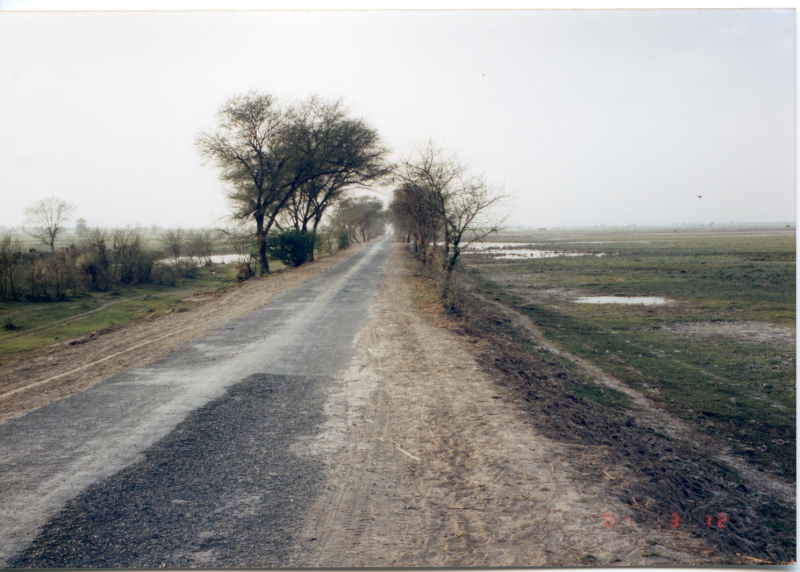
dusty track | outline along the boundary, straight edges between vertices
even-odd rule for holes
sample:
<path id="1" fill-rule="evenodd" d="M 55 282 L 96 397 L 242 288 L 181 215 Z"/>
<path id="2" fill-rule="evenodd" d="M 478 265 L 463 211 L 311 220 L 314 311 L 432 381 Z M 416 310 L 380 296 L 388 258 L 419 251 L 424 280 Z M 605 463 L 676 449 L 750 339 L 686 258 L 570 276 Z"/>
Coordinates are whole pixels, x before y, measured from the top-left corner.
<path id="1" fill-rule="evenodd" d="M 156 362 L 181 346 L 228 321 L 239 317 L 290 289 L 324 272 L 360 251 L 363 245 L 356 244 L 345 250 L 301 267 L 280 272 L 266 278 L 249 281 L 237 288 L 198 303 L 196 307 L 184 312 L 174 312 L 166 316 L 145 318 L 128 326 L 104 330 L 88 336 L 32 352 L 23 352 L 0 358 L 0 422 L 19 417 L 51 402 L 84 390 L 115 374 Z"/>
<path id="2" fill-rule="evenodd" d="M 395 245 L 369 326 L 359 335 L 359 354 L 340 381 L 341 390 L 330 396 L 330 423 L 305 449 L 311 454 L 340 449 L 330 460 L 326 492 L 307 516 L 303 539 L 297 548 L 296 565 L 329 567 L 398 566 L 503 566 L 628 565 L 677 565 L 694 563 L 713 548 L 677 530 L 666 533 L 623 522 L 629 508 L 609 494 L 608 481 L 586 478 L 578 472 L 572 458 L 603 455 L 601 448 L 569 445 L 548 439 L 537 432 L 510 392 L 503 389 L 476 363 L 470 342 L 452 332 L 434 327 L 412 307 L 408 283 L 412 269 L 400 245 Z M 606 527 L 602 514 L 617 514 L 614 528 Z"/>

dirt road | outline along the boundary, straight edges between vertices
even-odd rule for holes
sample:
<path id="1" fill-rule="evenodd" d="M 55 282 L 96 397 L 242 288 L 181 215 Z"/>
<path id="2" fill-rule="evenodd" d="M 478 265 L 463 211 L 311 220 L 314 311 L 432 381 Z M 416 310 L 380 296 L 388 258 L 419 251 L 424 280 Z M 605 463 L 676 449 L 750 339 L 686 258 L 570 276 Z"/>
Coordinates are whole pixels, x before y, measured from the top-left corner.
<path id="1" fill-rule="evenodd" d="M 597 453 L 588 447 L 569 447 L 541 436 L 531 426 L 529 418 L 475 361 L 470 341 L 430 324 L 412 305 L 408 283 L 412 264 L 396 244 L 368 325 L 358 336 L 359 352 L 329 400 L 331 415 L 326 429 L 302 447 L 308 456 L 331 450 L 331 443 L 342 442 L 329 464 L 326 489 L 306 517 L 303 540 L 296 550 L 296 565 L 349 567 L 418 566 L 446 567 L 620 565 L 672 565 L 698 563 L 710 547 L 677 531 L 667 534 L 642 528 L 636 522 L 626 523 L 627 507 L 612 499 L 604 485 L 609 481 L 588 479 L 579 474 L 571 459 Z"/>
<path id="2" fill-rule="evenodd" d="M 382 241 L 288 290 L 250 308 L 169 354 L 68 397 L 51 402 L 0 426 L 0 565 L 25 567 L 142 566 L 547 566 L 624 564 L 667 565 L 700 563 L 714 547 L 677 529 L 663 532 L 627 520 L 628 510 L 607 489 L 617 474 L 598 479 L 581 473 L 581 459 L 603 454 L 601 449 L 553 441 L 537 431 L 511 394 L 477 364 L 471 342 L 422 318 L 408 285 L 413 270 L 400 245 Z M 113 347 L 127 357 L 142 340 L 134 337 Z M 210 299 L 197 312 L 225 316 Z M 120 367 L 114 357 L 102 367 Z M 193 328 L 190 311 L 184 328 Z M 80 371 L 91 377 L 93 366 Z"/>

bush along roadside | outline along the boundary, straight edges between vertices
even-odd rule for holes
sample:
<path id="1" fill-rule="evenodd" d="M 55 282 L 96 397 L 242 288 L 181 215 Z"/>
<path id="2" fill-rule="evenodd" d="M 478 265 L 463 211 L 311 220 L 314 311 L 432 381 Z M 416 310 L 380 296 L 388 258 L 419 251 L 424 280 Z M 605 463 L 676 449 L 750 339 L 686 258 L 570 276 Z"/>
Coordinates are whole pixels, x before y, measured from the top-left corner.
<path id="1" fill-rule="evenodd" d="M 316 241 L 316 233 L 293 228 L 268 235 L 266 239 L 266 246 L 267 252 L 270 257 L 281 261 L 288 266 L 296 267 L 301 265 L 312 258 Z"/>

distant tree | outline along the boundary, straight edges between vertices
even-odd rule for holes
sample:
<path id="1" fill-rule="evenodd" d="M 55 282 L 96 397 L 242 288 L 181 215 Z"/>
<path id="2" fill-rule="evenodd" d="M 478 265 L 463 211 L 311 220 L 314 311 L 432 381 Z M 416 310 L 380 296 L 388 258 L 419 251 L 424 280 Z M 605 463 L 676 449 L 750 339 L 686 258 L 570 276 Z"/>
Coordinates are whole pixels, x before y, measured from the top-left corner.
<path id="1" fill-rule="evenodd" d="M 171 256 L 175 263 L 175 269 L 179 274 L 181 269 L 180 260 L 186 246 L 186 232 L 180 228 L 176 229 L 167 229 L 160 234 L 159 240 L 167 253 Z"/>
<path id="2" fill-rule="evenodd" d="M 23 254 L 21 241 L 18 237 L 14 237 L 10 233 L 0 236 L 0 300 L 4 299 L 13 300 L 17 299 L 17 288 L 19 284 L 19 280 L 18 273 L 23 263 Z"/>
<path id="3" fill-rule="evenodd" d="M 214 244 L 214 231 L 204 227 L 203 229 L 193 230 L 188 233 L 187 238 L 187 252 L 189 256 L 199 259 L 204 266 L 211 266 L 211 257 Z"/>
<path id="4" fill-rule="evenodd" d="M 345 232 L 349 242 L 358 242 L 360 237 L 361 241 L 365 242 L 378 235 L 381 231 L 380 224 L 384 219 L 385 212 L 382 202 L 378 199 L 362 196 L 342 200 L 338 204 L 331 220 L 331 226 Z"/>
<path id="5" fill-rule="evenodd" d="M 442 225 L 434 200 L 430 195 L 430 189 L 413 183 L 405 183 L 393 191 L 393 197 L 389 207 L 389 211 L 391 219 L 399 233 L 404 233 L 412 244 L 415 255 L 424 263 L 429 263 L 428 253 L 431 247 L 435 245 Z"/>
<path id="6" fill-rule="evenodd" d="M 116 279 L 122 284 L 141 283 L 146 283 L 150 281 L 150 276 L 155 260 L 155 255 L 146 249 L 140 233 L 137 229 L 127 228 L 123 229 L 115 229 L 112 235 L 114 268 L 116 272 Z M 178 238 L 178 252 L 180 253 L 181 244 Z M 182 229 L 177 229 L 176 234 L 182 233 Z M 174 243 L 168 243 L 174 248 Z M 175 251 L 171 250 L 173 256 Z"/>
<path id="7" fill-rule="evenodd" d="M 66 222 L 77 208 L 64 200 L 52 197 L 40 200 L 25 209 L 27 222 L 33 225 L 34 229 L 28 229 L 29 234 L 37 238 L 44 244 L 50 246 L 51 252 L 55 250 L 55 240 Z"/>
<path id="8" fill-rule="evenodd" d="M 88 231 L 87 222 L 85 218 L 79 218 L 77 221 L 75 231 L 76 235 L 82 238 L 85 236 Z"/>
<path id="9" fill-rule="evenodd" d="M 106 241 L 109 239 L 107 231 L 97 228 L 92 228 L 87 231 L 84 237 L 82 247 L 83 253 L 79 260 L 79 264 L 82 272 L 87 279 L 89 283 L 90 288 L 97 289 L 103 289 L 109 286 L 112 277 L 109 274 L 110 263 L 108 258 Z"/>

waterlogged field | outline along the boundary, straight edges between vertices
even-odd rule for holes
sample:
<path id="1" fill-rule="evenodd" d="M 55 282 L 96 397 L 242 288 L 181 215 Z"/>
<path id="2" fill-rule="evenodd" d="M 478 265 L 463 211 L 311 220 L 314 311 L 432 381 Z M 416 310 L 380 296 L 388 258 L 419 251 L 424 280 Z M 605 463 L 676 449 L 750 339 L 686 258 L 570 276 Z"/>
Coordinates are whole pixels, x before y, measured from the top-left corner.
<path id="1" fill-rule="evenodd" d="M 544 232 L 536 235 L 506 234 L 496 238 L 503 248 L 479 247 L 462 259 L 483 292 L 528 315 L 549 339 L 639 391 L 661 407 L 717 439 L 761 469 L 794 481 L 796 456 L 796 249 L 794 231 L 766 229 L 733 231 Z M 628 397 L 609 387 L 585 385 L 574 388 L 585 397 L 616 410 L 625 410 Z M 513 257 L 514 249 L 541 250 L 565 255 Z M 626 297 L 657 298 L 656 303 L 627 303 Z M 584 297 L 608 296 L 607 303 L 585 303 Z"/>

